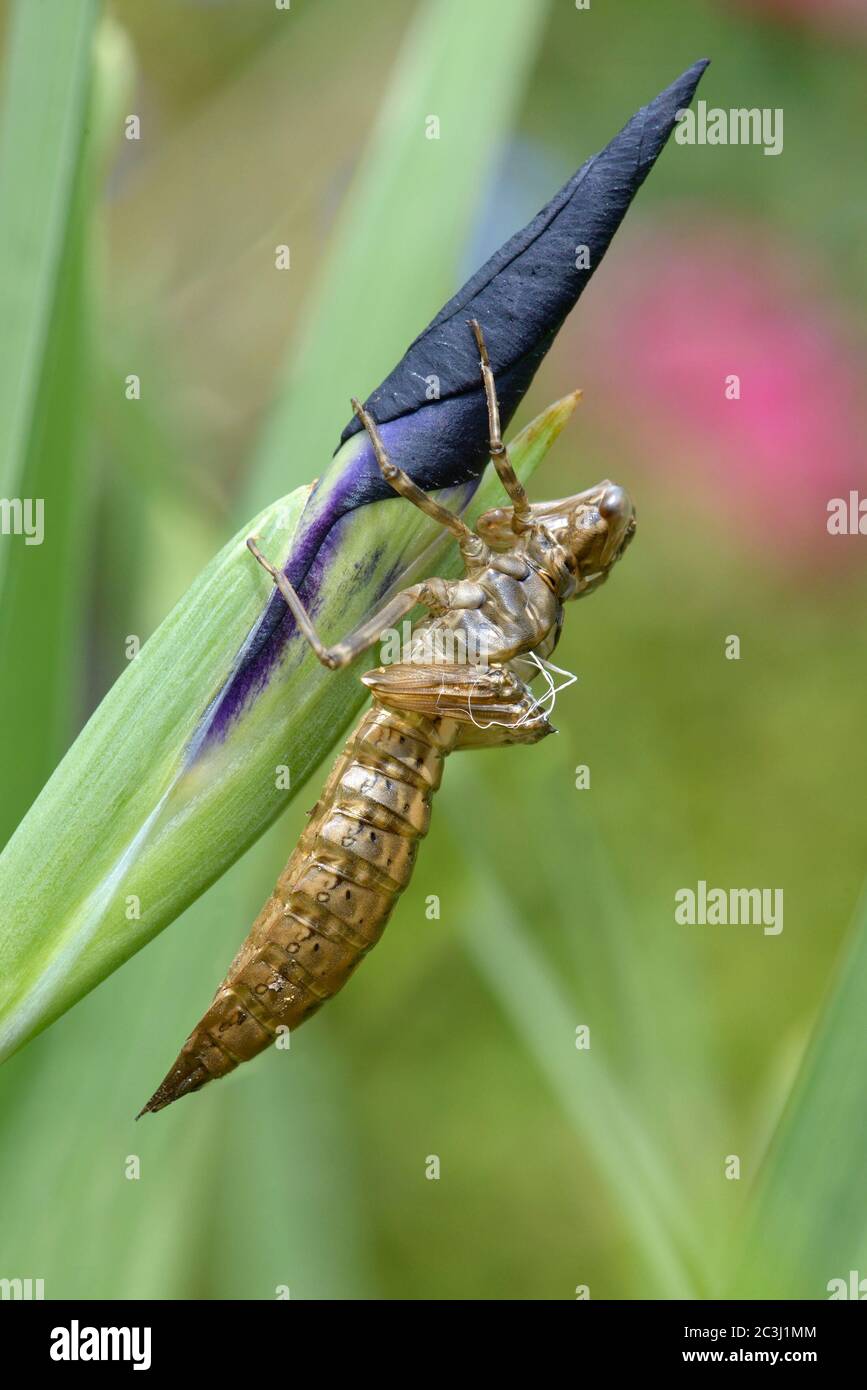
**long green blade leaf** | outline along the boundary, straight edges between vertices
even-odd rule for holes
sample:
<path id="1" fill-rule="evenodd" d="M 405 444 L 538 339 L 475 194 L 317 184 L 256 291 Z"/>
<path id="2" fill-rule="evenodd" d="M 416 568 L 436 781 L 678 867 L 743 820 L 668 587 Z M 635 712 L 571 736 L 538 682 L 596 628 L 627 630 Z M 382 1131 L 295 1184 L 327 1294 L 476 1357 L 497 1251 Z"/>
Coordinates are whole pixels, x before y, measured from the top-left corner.
<path id="1" fill-rule="evenodd" d="M 14 11 L 6 57 L 5 90 L 0 122 L 0 481 L 3 533 L 0 540 L 0 664 L 7 675 L 0 688 L 0 753 L 4 790 L 0 822 L 0 843 L 4 843 L 68 743 L 74 717 L 82 642 L 77 641 L 88 552 L 82 541 L 88 501 L 86 431 L 88 412 L 86 239 L 92 169 L 87 119 L 91 96 L 93 4 L 72 0 L 64 6 L 18 4 Z"/>
<path id="2" fill-rule="evenodd" d="M 290 640 L 282 664 L 221 739 L 201 751 L 196 740 L 206 712 L 231 675 L 235 659 L 271 588 L 246 551 L 245 536 L 254 530 L 275 560 L 285 554 L 307 491 L 300 489 L 250 522 L 211 563 L 111 689 L 0 857 L 0 895 L 5 916 L 0 944 L 0 1055 L 8 1055 L 164 928 L 241 854 L 280 813 L 366 697 L 352 667 L 336 674 L 322 670 L 297 632 Z M 395 499 L 361 508 L 324 583 L 320 622 L 327 640 L 359 621 L 396 558 L 405 566 L 395 588 L 436 569 L 447 574 L 456 561 L 447 539 L 425 516 Z M 520 473 L 529 477 L 571 413 L 576 399 L 568 396 L 525 429 L 513 444 L 513 460 Z M 469 518 L 502 499 L 499 481 L 490 469 L 474 497 Z"/>
<path id="3" fill-rule="evenodd" d="M 867 1023 L 867 897 L 860 906 L 850 946 L 834 992 L 816 1030 L 760 1176 L 745 1246 L 739 1256 L 734 1286 L 735 1296 L 805 1299 L 826 1298 L 836 1291 L 838 1297 L 864 1297 L 849 1291 L 850 1271 L 867 1272 L 867 1209 L 864 1198 L 864 1175 L 867 1170 Z M 841 1294 L 834 1280 L 842 1280 L 848 1292 Z"/>
<path id="4" fill-rule="evenodd" d="M 96 0 L 66 0 L 61 6 L 21 2 L 15 6 L 7 58 L 5 91 L 0 124 L 0 323 L 0 489 L 5 497 L 17 495 L 29 438 L 34 425 L 42 366 L 58 284 L 87 109 L 93 27 L 97 12 Z"/>

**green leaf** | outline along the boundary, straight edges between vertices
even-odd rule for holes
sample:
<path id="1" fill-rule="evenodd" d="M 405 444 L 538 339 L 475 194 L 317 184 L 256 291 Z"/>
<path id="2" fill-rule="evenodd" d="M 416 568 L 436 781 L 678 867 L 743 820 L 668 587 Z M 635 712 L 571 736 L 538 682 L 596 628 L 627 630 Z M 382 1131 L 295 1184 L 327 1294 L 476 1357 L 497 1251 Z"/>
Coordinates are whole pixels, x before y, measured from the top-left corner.
<path id="1" fill-rule="evenodd" d="M 59 7 L 20 2 L 14 8 L 5 74 L 5 92 L 0 123 L 0 322 L 0 489 L 4 496 L 18 495 L 29 440 L 36 419 L 39 385 L 57 292 L 86 117 L 91 61 L 91 42 L 97 9 L 96 0 L 67 0 Z"/>
<path id="2" fill-rule="evenodd" d="M 759 1178 L 745 1242 L 738 1255 L 733 1297 L 808 1299 L 828 1298 L 830 1280 L 843 1279 L 847 1286 L 851 1269 L 867 1276 L 867 1216 L 864 1199 L 864 1175 L 867 1170 L 867 1070 L 863 1064 L 867 1047 L 867 895 L 863 896 L 849 947 L 835 988 L 803 1062 Z"/>
<path id="3" fill-rule="evenodd" d="M 546 19 L 547 4 L 513 0 L 437 0 L 418 9 L 394 65 L 394 74 L 378 114 L 376 125 L 334 230 L 322 277 L 314 287 L 306 329 L 299 335 L 247 489 L 248 511 L 286 487 L 287 476 L 298 482 L 308 475 L 310 459 L 321 459 L 334 447 L 349 416 L 349 396 L 365 398 L 411 340 L 455 290 L 460 257 L 478 211 L 479 190 L 490 173 L 492 146 L 509 127 Z M 439 120 L 438 139 L 426 138 L 426 122 L 433 115 Z"/>
<path id="4" fill-rule="evenodd" d="M 282 810 L 366 698 L 354 667 L 338 673 L 325 672 L 296 633 L 279 667 L 221 740 L 191 756 L 202 717 L 231 674 L 237 653 L 270 594 L 270 583 L 248 554 L 244 538 L 253 530 L 275 561 L 285 557 L 308 490 L 302 488 L 262 512 L 221 551 L 121 675 L 49 782 L 0 858 L 0 900 L 5 906 L 0 948 L 0 1056 L 8 1055 L 84 994 L 175 918 L 253 842 Z M 326 640 L 352 627 L 369 609 L 397 560 L 402 567 L 395 590 L 431 572 L 455 573 L 455 546 L 421 512 L 397 498 L 362 507 L 348 520 L 337 559 L 324 579 L 318 621 Z M 575 395 L 550 407 L 514 440 L 511 456 L 521 476 L 529 477 L 575 408 Z M 470 520 L 503 497 L 496 474 L 489 468 L 467 513 Z M 280 787 L 279 769 L 288 767 L 291 790 Z"/>
<path id="5" fill-rule="evenodd" d="M 78 687 L 81 645 L 76 639 L 89 552 L 82 543 L 89 498 L 86 428 L 88 415 L 86 237 L 92 166 L 88 156 L 87 115 L 91 94 L 91 44 L 96 4 L 71 0 L 62 6 L 18 4 L 13 13 L 5 66 L 5 87 L 0 126 L 0 490 L 5 507 L 41 508 L 43 540 L 18 534 L 0 535 L 0 665 L 8 675 L 0 688 L 0 759 L 4 768 L 0 842 L 5 841 L 68 743 Z"/>
<path id="6" fill-rule="evenodd" d="M 572 1000 L 535 943 L 534 934 L 492 872 L 485 844 L 479 845 L 470 886 L 455 921 L 463 945 L 528 1052 L 532 1056 L 595 1167 L 601 1184 L 609 1189 L 624 1230 L 640 1254 L 656 1297 L 695 1298 L 693 1237 L 687 1208 L 677 1188 L 668 1158 L 641 1125 L 627 1088 L 619 1083 L 600 1044 L 581 1050 L 576 1048 L 576 1026 L 587 1021 L 587 1000 Z M 460 824 L 460 807 L 472 803 L 479 824 L 497 813 L 462 760 L 455 759 L 440 797 L 455 808 L 441 807 L 440 823 Z"/>

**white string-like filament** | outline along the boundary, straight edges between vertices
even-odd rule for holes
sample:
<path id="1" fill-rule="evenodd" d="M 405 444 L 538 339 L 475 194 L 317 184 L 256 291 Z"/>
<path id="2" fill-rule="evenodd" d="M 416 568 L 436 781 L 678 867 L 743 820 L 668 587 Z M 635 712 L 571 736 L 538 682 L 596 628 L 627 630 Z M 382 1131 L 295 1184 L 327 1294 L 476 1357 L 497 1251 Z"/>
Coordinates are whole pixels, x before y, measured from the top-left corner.
<path id="1" fill-rule="evenodd" d="M 553 712 L 558 694 L 579 680 L 577 676 L 531 652 L 525 657 L 516 658 L 516 661 L 534 665 L 547 683 L 547 688 L 539 698 L 532 698 L 525 713 L 516 721 L 509 721 L 493 719 L 484 723 L 475 718 L 472 708 L 472 687 L 468 698 L 467 707 L 470 719 L 474 726 L 482 730 L 495 726 L 513 729 L 518 729 L 539 711 L 547 718 Z M 552 677 L 552 673 L 566 678 L 558 686 Z M 484 678 L 481 674 L 472 685 L 478 684 Z M 446 695 L 444 684 L 439 695 Z"/>

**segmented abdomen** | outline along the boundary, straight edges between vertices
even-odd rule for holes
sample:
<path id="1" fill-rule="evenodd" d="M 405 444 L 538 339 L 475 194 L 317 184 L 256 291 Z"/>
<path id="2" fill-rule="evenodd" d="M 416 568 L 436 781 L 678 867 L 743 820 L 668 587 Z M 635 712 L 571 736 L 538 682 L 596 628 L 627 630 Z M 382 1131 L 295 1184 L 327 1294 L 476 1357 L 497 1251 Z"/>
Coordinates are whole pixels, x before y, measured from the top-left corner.
<path id="1" fill-rule="evenodd" d="M 144 1110 L 153 1112 L 235 1068 L 267 1047 L 282 1029 L 294 1030 L 341 988 L 362 958 L 378 942 L 395 902 L 411 877 L 418 841 L 427 832 L 432 794 L 440 784 L 444 760 L 458 733 L 452 721 L 390 711 L 375 702 L 348 739 L 295 850 L 206 1014 L 186 1041 L 175 1064 Z"/>

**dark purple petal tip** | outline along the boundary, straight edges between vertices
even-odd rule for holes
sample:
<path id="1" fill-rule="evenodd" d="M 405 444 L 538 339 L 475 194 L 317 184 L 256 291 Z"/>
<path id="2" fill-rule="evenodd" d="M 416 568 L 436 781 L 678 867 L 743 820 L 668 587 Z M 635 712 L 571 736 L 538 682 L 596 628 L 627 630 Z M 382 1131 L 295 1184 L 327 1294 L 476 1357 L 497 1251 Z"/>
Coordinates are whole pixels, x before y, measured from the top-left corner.
<path id="1" fill-rule="evenodd" d="M 365 404 L 380 425 L 420 415 L 411 431 L 390 430 L 392 457 L 424 487 L 435 488 L 466 480 L 486 462 L 484 417 L 477 351 L 466 321 L 476 317 L 482 324 L 498 385 L 503 423 L 509 422 L 552 341 L 604 255 L 631 202 L 664 147 L 674 127 L 676 113 L 689 104 L 708 62 L 704 59 L 692 65 L 650 103 L 641 109 L 601 152 L 589 159 L 527 226 L 507 241 L 447 304 L 407 350 L 403 358 Z M 439 400 L 432 404 L 425 394 L 425 381 L 433 375 L 439 379 Z M 342 432 L 341 443 L 359 431 L 361 424 L 354 417 Z M 386 494 L 371 473 L 372 491 L 363 500 Z"/>

